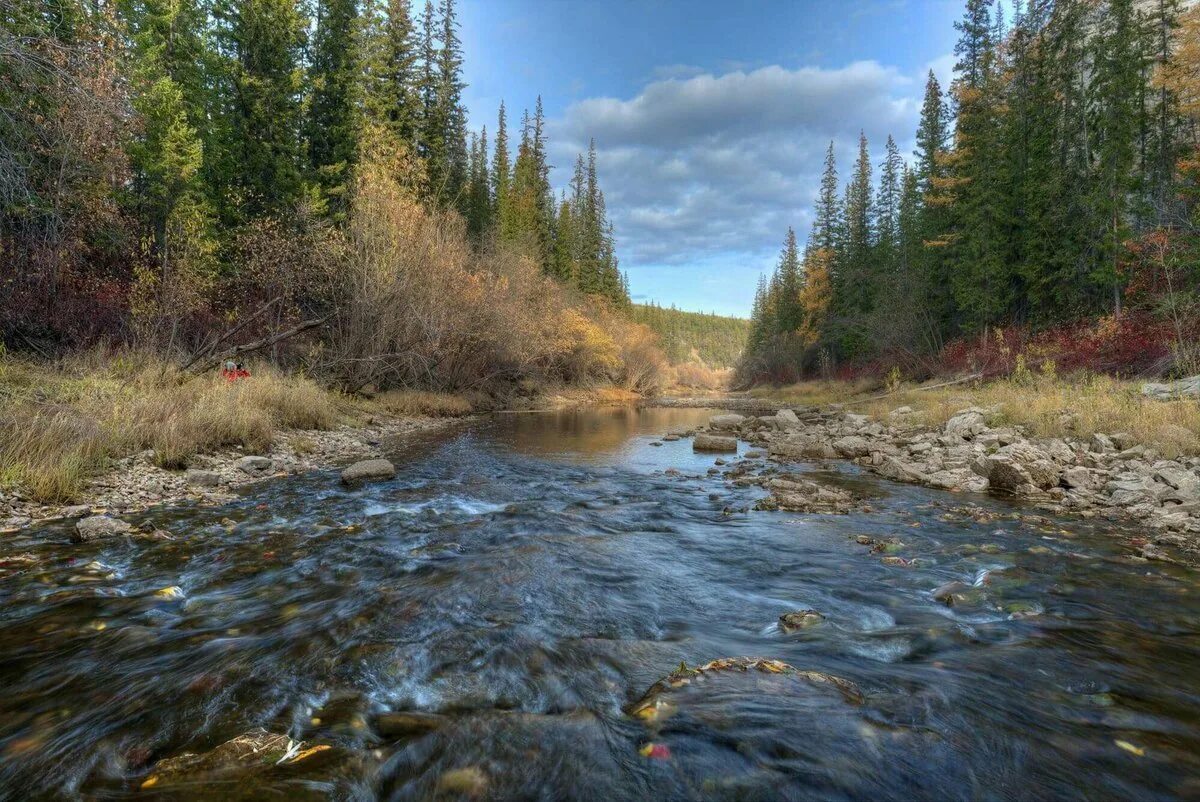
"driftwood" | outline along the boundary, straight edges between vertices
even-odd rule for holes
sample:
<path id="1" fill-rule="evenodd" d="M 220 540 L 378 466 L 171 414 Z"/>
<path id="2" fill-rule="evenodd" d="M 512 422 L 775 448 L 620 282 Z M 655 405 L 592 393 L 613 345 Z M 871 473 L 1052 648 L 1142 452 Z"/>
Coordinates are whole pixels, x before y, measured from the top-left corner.
<path id="1" fill-rule="evenodd" d="M 215 340 L 196 351 L 186 363 L 181 366 L 180 371 L 186 371 L 203 358 L 211 355 L 216 348 L 239 332 L 249 324 L 261 316 L 282 299 L 282 296 L 277 296 L 235 325 L 218 336 Z"/>
<path id="2" fill-rule="evenodd" d="M 936 384 L 910 388 L 914 391 L 923 391 L 961 384 L 980 379 L 983 377 L 983 373 L 975 373 L 952 380 Z M 899 389 L 890 391 L 871 397 L 844 402 L 843 406 L 865 403 L 885 398 L 901 391 Z"/>
<path id="3" fill-rule="evenodd" d="M 211 354 L 210 358 L 193 369 L 198 373 L 203 373 L 213 369 L 226 359 L 265 348 L 319 326 L 326 322 L 326 318 L 315 318 L 301 322 L 288 329 L 251 342 L 235 346 L 215 354 Z"/>

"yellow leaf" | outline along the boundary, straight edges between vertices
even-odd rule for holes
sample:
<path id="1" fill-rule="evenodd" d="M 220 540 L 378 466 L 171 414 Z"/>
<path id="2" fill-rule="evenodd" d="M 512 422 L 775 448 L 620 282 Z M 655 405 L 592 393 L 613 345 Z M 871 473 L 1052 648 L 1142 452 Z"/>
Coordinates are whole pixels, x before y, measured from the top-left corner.
<path id="1" fill-rule="evenodd" d="M 140 789 L 146 789 L 150 788 L 154 786 L 158 783 L 159 779 L 157 776 L 152 775 L 140 784 Z"/>
<path id="2" fill-rule="evenodd" d="M 1115 740 L 1114 742 L 1116 746 L 1136 756 L 1140 757 L 1145 755 L 1145 749 L 1123 740 Z"/>
<path id="3" fill-rule="evenodd" d="M 290 762 L 294 763 L 305 759 L 315 754 L 331 749 L 331 746 L 322 744 L 323 745 L 317 745 L 302 751 L 295 756 Z"/>
<path id="4" fill-rule="evenodd" d="M 154 594 L 155 597 L 162 599 L 171 600 L 180 599 L 184 597 L 184 593 L 180 587 L 176 586 L 169 586 L 158 590 Z"/>

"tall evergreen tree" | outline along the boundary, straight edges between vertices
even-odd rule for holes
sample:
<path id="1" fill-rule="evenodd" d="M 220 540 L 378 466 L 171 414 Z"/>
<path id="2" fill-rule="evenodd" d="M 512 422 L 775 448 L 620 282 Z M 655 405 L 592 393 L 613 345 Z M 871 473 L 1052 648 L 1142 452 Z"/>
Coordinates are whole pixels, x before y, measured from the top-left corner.
<path id="1" fill-rule="evenodd" d="M 813 229 L 810 241 L 812 246 L 834 250 L 840 241 L 838 235 L 840 212 L 838 197 L 838 181 L 833 142 L 831 141 L 827 149 L 822 177 L 816 207 Z"/>
<path id="2" fill-rule="evenodd" d="M 423 109 L 419 92 L 418 45 L 408 0 L 386 0 L 386 8 L 378 8 L 378 0 L 369 0 L 364 13 L 363 51 L 363 104 L 365 116 L 374 124 L 382 125 L 394 141 L 402 143 L 415 152 Z"/>
<path id="3" fill-rule="evenodd" d="M 311 89 L 305 131 L 310 166 L 331 216 L 338 220 L 345 215 L 350 178 L 357 152 L 360 123 L 360 62 L 358 57 L 357 0 L 321 0 L 312 47 L 312 61 L 309 71 Z"/>
<path id="4" fill-rule="evenodd" d="M 223 75 L 221 111 L 228 118 L 222 125 L 225 140 L 221 148 L 221 164 L 216 167 L 231 193 L 223 198 L 226 222 L 235 222 L 262 214 L 280 214 L 292 208 L 302 195 L 302 77 L 301 62 L 306 39 L 304 18 L 294 0 L 222 0 L 215 13 L 220 23 L 217 34 L 227 68 Z"/>

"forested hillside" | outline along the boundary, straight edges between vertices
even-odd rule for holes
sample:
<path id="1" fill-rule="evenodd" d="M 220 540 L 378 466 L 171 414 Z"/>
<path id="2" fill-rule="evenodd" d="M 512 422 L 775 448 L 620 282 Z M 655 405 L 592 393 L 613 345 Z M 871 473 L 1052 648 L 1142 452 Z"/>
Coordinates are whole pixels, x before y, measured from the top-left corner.
<path id="1" fill-rule="evenodd" d="M 661 346 L 672 363 L 679 363 L 698 360 L 709 367 L 722 368 L 734 366 L 745 347 L 750 328 L 748 319 L 679 310 L 672 307 L 666 308 L 652 304 L 634 304 L 631 309 L 633 320 L 647 326 L 658 334 Z"/>
<path id="2" fill-rule="evenodd" d="M 454 0 L 427 1 L 415 19 L 406 0 L 215 0 L 137 0 L 100 4 L 74 0 L 12 0 L 0 6 L 0 335 L 8 346 L 49 356 L 99 343 L 143 348 L 201 366 L 235 343 L 271 343 L 270 358 L 353 390 L 369 385 L 462 388 L 522 380 L 645 382 L 659 360 L 649 333 L 627 321 L 628 296 L 598 180 L 594 146 L 575 163 L 569 194 L 553 196 L 541 100 L 512 124 L 501 104 L 494 128 L 470 131 L 463 103 L 462 49 Z"/>
<path id="3" fill-rule="evenodd" d="M 1200 176 L 1200 8 L 1171 0 L 1064 0 L 1017 3 L 1015 18 L 1004 19 L 1005 4 L 968 0 L 959 24 L 954 79 L 946 92 L 930 71 L 912 157 L 906 160 L 891 136 L 874 157 L 864 136 L 845 173 L 840 173 L 831 142 L 807 245 L 788 232 L 776 271 L 758 287 L 750 343 L 738 370 L 743 382 L 792 380 L 873 361 L 928 372 L 948 351 L 986 362 L 989 352 L 1011 353 L 1013 337 L 1071 324 L 1071 340 L 1110 352 L 1136 341 L 1139 360 L 1115 369 L 1140 370 L 1171 363 L 1177 371 L 1200 371 L 1197 355 L 1200 267 L 1198 183 Z"/>

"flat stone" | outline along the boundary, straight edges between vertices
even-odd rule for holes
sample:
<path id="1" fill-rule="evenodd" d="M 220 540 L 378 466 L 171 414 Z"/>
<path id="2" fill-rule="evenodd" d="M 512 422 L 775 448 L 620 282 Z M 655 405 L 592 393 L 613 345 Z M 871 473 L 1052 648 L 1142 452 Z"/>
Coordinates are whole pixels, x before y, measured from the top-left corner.
<path id="1" fill-rule="evenodd" d="M 693 451 L 724 452 L 736 452 L 737 448 L 737 440 L 733 437 L 713 435 L 700 433 L 696 435 L 693 440 Z"/>
<path id="2" fill-rule="evenodd" d="M 722 431 L 735 430 L 746 420 L 745 417 L 739 414 L 726 414 L 714 416 L 709 420 L 709 426 L 714 430 Z"/>
<path id="3" fill-rule="evenodd" d="M 213 487 L 219 485 L 221 481 L 221 477 L 217 472 L 198 469 L 188 469 L 185 474 L 185 481 L 190 485 L 208 487 Z"/>
<path id="4" fill-rule="evenodd" d="M 132 525 L 123 520 L 105 515 L 96 515 L 81 519 L 76 524 L 72 537 L 72 542 L 83 543 L 128 533 L 133 530 Z"/>
<path id="5" fill-rule="evenodd" d="M 65 507 L 61 510 L 61 516 L 65 518 L 81 518 L 90 515 L 92 510 L 91 506 L 87 505 L 73 505 Z"/>
<path id="6" fill-rule="evenodd" d="M 240 458 L 235 464 L 238 469 L 247 474 L 254 476 L 260 476 L 270 472 L 275 467 L 272 459 L 262 456 L 253 455 Z"/>
<path id="7" fill-rule="evenodd" d="M 396 468 L 390 461 L 383 459 L 374 459 L 358 462 L 344 469 L 341 475 L 341 481 L 346 484 L 370 480 L 390 479 L 396 475 Z"/>

